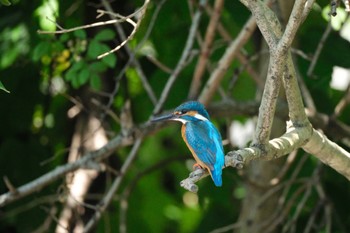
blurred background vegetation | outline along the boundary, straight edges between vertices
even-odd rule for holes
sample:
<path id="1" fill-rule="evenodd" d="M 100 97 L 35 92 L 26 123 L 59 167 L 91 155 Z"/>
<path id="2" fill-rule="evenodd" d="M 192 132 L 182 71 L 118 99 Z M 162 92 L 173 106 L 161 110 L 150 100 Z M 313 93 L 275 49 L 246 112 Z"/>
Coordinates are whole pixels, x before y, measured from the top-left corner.
<path id="1" fill-rule="evenodd" d="M 154 108 L 154 104 L 145 89 L 137 67 L 140 66 L 156 97 L 160 96 L 169 76 L 166 69 L 159 68 L 154 61 L 156 59 L 171 70 L 175 67 L 185 45 L 192 19 L 191 15 L 198 5 L 192 1 L 155 0 L 149 4 L 145 17 L 135 36 L 127 46 L 139 64 L 128 64 L 130 53 L 124 48 L 100 60 L 95 57 L 121 44 L 120 34 L 113 25 L 105 26 L 55 35 L 38 34 L 38 30 L 54 30 L 58 29 L 53 21 L 65 28 L 69 28 L 110 19 L 106 16 L 96 20 L 96 9 L 104 9 L 100 1 L 77 0 L 73 1 L 43 0 L 24 1 L 12 0 L 10 6 L 0 5 L 0 78 L 2 90 L 0 94 L 0 176 L 8 178 L 15 187 L 22 185 L 42 175 L 67 162 L 80 117 L 91 114 L 100 120 L 107 138 L 111 139 L 124 129 L 122 116 L 127 102 L 131 103 L 130 115 L 133 119 L 133 125 L 140 125 L 148 120 Z M 179 124 L 170 124 L 145 138 L 135 160 L 125 176 L 121 186 L 97 227 L 95 232 L 119 232 L 123 223 L 129 232 L 228 232 L 240 226 L 231 225 L 238 222 L 247 193 L 247 185 L 252 185 L 246 177 L 245 170 L 225 169 L 223 173 L 223 188 L 216 188 L 209 178 L 199 181 L 199 194 L 193 194 L 181 188 L 178 183 L 188 176 L 191 169 L 190 154 L 181 138 Z M 311 95 L 318 112 L 331 116 L 340 100 L 349 92 L 350 66 L 350 19 L 343 7 L 338 8 L 338 15 L 332 19 L 332 27 L 312 74 L 307 74 L 310 64 L 310 58 L 314 54 L 329 23 L 329 1 L 321 0 L 315 6 L 297 34 L 294 53 L 298 71 Z M 285 212 L 284 220 L 271 231 L 282 232 L 284 223 L 293 222 L 294 231 L 290 228 L 284 232 L 304 232 L 312 215 L 316 220 L 308 232 L 350 232 L 350 184 L 346 179 L 304 152 L 299 151 L 282 178 L 282 183 L 292 179 L 289 190 L 279 196 L 291 201 L 282 208 Z M 54 232 L 66 203 L 67 188 L 64 179 L 60 179 L 42 190 L 0 209 L 0 232 Z M 239 135 L 246 135 L 247 123 L 255 117 L 245 111 L 233 114 L 220 114 L 214 111 L 216 104 L 230 99 L 237 102 L 256 101 L 258 85 L 246 69 L 247 65 L 236 59 L 227 72 L 220 89 L 209 107 L 213 119 L 223 136 L 226 152 L 247 145 L 252 136 L 248 133 L 247 139 L 238 145 L 235 141 L 231 129 Z M 182 71 L 165 103 L 164 110 L 170 110 L 186 100 L 199 52 L 201 38 L 204 34 L 210 17 L 203 11 L 192 59 Z M 85 198 L 85 202 L 94 205 L 102 198 L 130 151 L 129 146 L 118 150 L 105 161 L 109 168 L 94 179 Z M 238 34 L 251 13 L 238 1 L 226 1 L 221 14 L 221 23 L 232 38 Z M 250 67 L 257 70 L 266 55 L 261 36 L 257 30 L 243 49 Z M 216 35 L 205 80 L 227 47 L 228 41 Z M 131 1 L 117 0 L 110 3 L 115 13 L 128 15 L 142 5 L 143 1 Z M 316 170 L 319 185 L 325 193 L 322 197 L 315 186 L 304 201 L 299 188 L 303 181 L 313 178 Z M 94 211 L 88 207 L 82 206 L 76 213 L 82 222 L 86 222 Z M 350 126 L 350 107 L 347 106 L 336 118 Z M 349 137 L 333 138 L 325 133 L 349 151 Z M 340 78 L 346 84 L 332 85 L 332 76 Z M 0 194 L 8 191 L 4 182 L 0 182 Z M 121 25 L 127 36 L 132 28 L 126 24 Z M 144 42 L 145 34 L 153 22 L 153 29 Z M 121 199 L 128 204 L 121 209 Z M 303 209 L 298 212 L 299 203 Z M 47 220 L 48 226 L 43 227 Z"/>

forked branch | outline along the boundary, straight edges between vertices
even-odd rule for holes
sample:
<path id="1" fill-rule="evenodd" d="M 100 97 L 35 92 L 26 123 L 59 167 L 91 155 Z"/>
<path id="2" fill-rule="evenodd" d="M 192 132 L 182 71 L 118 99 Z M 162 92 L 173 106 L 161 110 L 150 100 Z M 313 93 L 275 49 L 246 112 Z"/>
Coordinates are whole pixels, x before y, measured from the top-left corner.
<path id="1" fill-rule="evenodd" d="M 119 14 L 115 14 L 115 13 L 102 10 L 97 10 L 98 14 L 96 18 L 100 18 L 102 16 L 106 14 L 113 15 L 116 19 L 109 20 L 90 24 L 76 27 L 68 29 L 66 29 L 59 25 L 58 23 L 54 22 L 59 30 L 53 31 L 48 31 L 38 30 L 38 34 L 62 34 L 71 32 L 79 30 L 108 25 L 113 24 L 117 24 L 125 22 L 129 23 L 133 28 L 133 29 L 129 36 L 124 40 L 117 46 L 111 50 L 98 56 L 97 59 L 101 59 L 106 56 L 117 51 L 132 39 L 140 25 L 145 14 L 148 5 L 151 0 L 145 0 L 144 4 L 138 10 L 131 14 L 127 16 L 123 16 Z M 137 18 L 136 22 L 132 19 L 133 17 Z"/>

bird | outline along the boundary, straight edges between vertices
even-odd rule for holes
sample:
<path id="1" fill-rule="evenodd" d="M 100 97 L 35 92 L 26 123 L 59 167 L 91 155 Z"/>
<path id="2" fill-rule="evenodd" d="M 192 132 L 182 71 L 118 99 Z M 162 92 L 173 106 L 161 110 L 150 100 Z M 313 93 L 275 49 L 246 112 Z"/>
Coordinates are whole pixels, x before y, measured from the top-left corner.
<path id="1" fill-rule="evenodd" d="M 222 169 L 224 166 L 224 152 L 221 135 L 210 119 L 210 117 L 203 104 L 197 101 L 189 101 L 177 106 L 172 113 L 165 115 L 153 118 L 151 122 L 172 121 L 178 121 L 182 123 L 181 133 L 182 137 L 193 156 L 196 161 L 194 168 L 200 167 L 207 170 L 212 178 L 214 184 L 218 187 L 222 186 Z"/>

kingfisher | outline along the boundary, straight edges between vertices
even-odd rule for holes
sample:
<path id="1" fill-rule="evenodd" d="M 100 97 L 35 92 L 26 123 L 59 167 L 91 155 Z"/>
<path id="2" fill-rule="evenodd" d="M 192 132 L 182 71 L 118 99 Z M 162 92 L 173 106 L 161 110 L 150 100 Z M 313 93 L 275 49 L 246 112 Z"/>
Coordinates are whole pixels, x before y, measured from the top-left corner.
<path id="1" fill-rule="evenodd" d="M 181 135 L 196 161 L 194 168 L 198 167 L 207 169 L 217 187 L 222 186 L 222 169 L 224 166 L 224 152 L 222 144 L 222 139 L 220 133 L 210 120 L 209 114 L 201 103 L 196 101 L 190 101 L 182 104 L 176 108 L 171 114 L 165 115 L 152 119 L 152 122 L 158 122 L 168 120 L 178 121 L 182 123 Z"/>

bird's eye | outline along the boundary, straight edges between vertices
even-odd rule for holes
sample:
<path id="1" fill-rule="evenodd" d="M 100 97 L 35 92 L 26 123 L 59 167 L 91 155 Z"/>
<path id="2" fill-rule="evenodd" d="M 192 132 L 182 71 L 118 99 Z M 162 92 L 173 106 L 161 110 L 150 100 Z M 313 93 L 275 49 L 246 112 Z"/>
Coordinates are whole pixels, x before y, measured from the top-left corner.
<path id="1" fill-rule="evenodd" d="M 175 115 L 183 115 L 187 113 L 189 111 L 185 110 L 179 110 L 181 111 L 177 111 L 176 110 Z"/>

